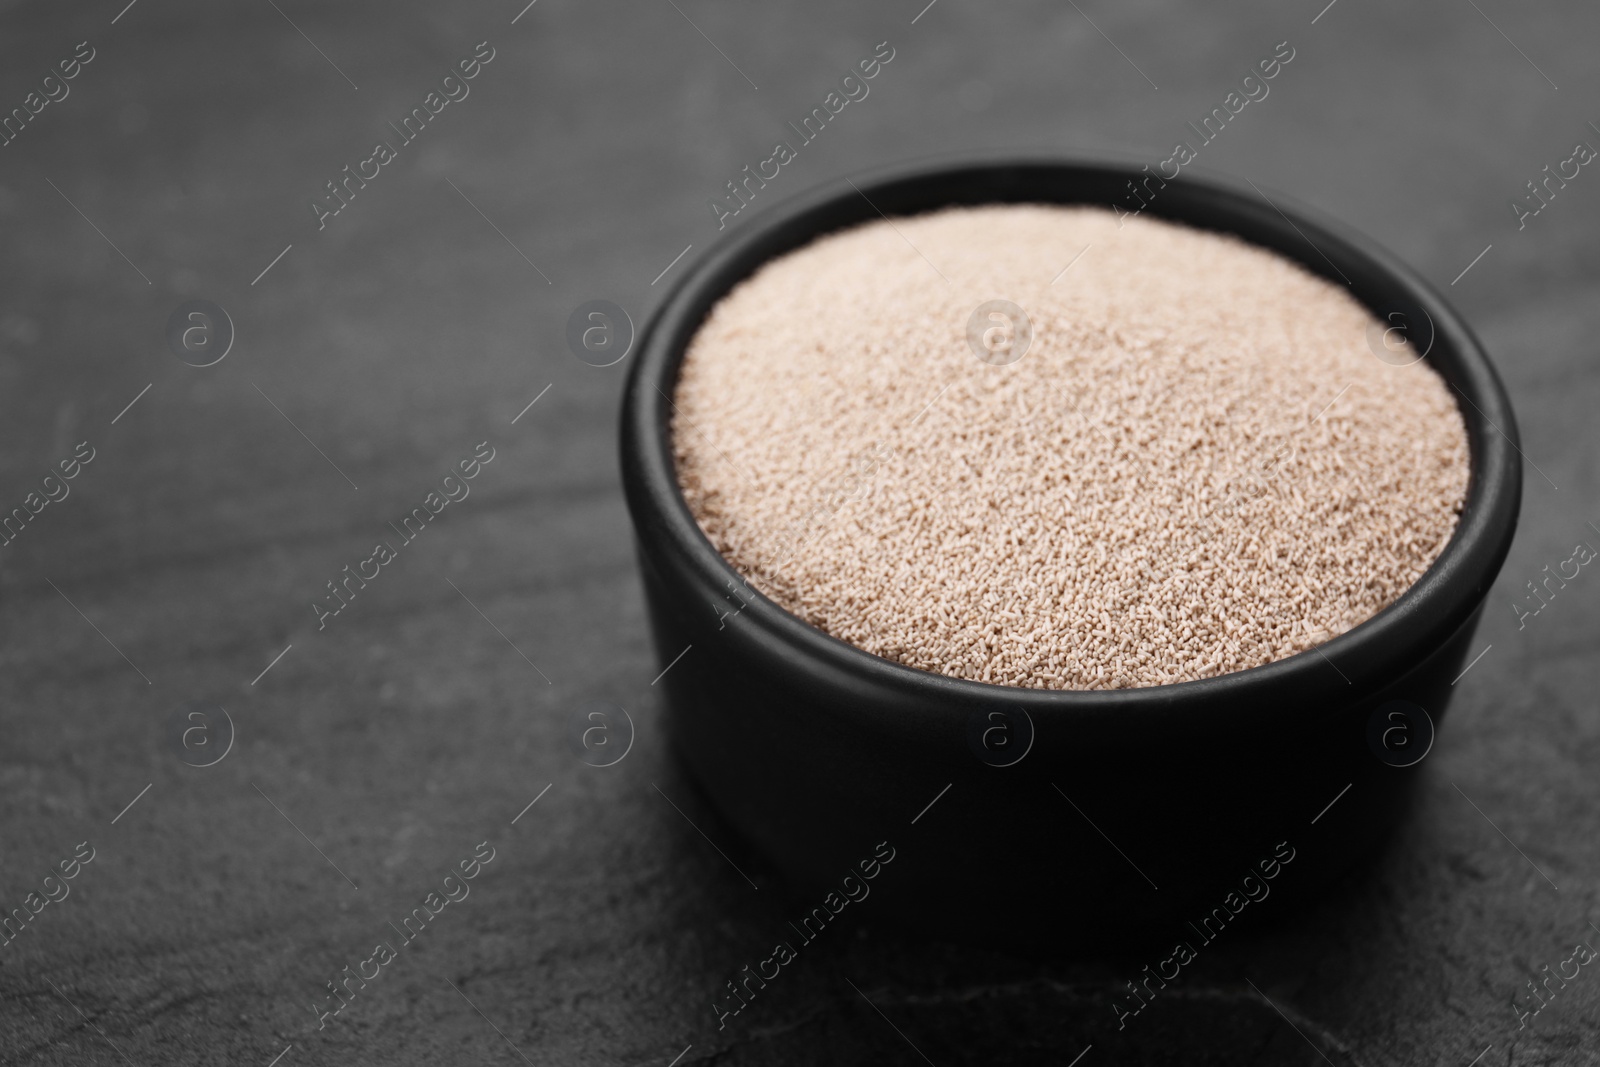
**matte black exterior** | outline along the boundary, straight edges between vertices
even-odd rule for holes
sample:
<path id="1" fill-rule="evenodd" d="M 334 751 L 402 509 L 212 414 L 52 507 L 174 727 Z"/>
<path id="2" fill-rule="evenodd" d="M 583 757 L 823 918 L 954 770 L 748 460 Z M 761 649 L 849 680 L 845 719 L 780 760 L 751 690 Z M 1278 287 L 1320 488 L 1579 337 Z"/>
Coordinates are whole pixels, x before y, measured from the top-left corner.
<path id="1" fill-rule="evenodd" d="M 660 662 L 694 646 L 663 678 L 672 740 L 695 778 L 731 825 L 802 893 L 821 895 L 885 840 L 897 858 L 875 887 L 893 897 L 892 913 L 950 935 L 1081 943 L 1142 931 L 1165 937 L 1173 922 L 1206 912 L 1283 841 L 1294 855 L 1274 887 L 1305 898 L 1380 843 L 1425 762 L 1399 769 L 1377 759 L 1366 738 L 1373 709 L 1397 697 L 1422 706 L 1438 724 L 1467 655 L 1480 608 L 1514 535 L 1521 493 L 1517 432 L 1507 396 L 1479 343 L 1437 292 L 1385 250 L 1300 205 L 1187 171 L 1158 193 L 1149 213 L 1246 238 L 1341 284 L 1376 311 L 1402 299 L 1427 311 L 1436 333 L 1428 359 L 1457 393 L 1470 435 L 1472 473 L 1464 515 L 1441 559 L 1388 610 L 1309 653 L 1212 679 L 1150 688 L 1088 692 L 1017 689 L 948 678 L 891 663 L 830 637 L 748 590 L 698 528 L 678 489 L 669 438 L 670 401 L 685 345 L 713 303 L 760 264 L 830 230 L 959 203 L 1047 202 L 1107 205 L 1119 201 L 1139 168 L 1123 163 L 1022 160 L 1003 162 L 940 162 L 832 186 L 743 223 L 689 269 L 649 323 L 627 382 L 621 425 L 621 465 Z M 1025 709 L 1036 734 L 1027 756 L 1008 768 L 981 763 L 967 741 L 972 722 L 994 709 Z M 754 601 L 725 623 L 731 581 Z M 911 824 L 948 783 L 952 788 Z"/>

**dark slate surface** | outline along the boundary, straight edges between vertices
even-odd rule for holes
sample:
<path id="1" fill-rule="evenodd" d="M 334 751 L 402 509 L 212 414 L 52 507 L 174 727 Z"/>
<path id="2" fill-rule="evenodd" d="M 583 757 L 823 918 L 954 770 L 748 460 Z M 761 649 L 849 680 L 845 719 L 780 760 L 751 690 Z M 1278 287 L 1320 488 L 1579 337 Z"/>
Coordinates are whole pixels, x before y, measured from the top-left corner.
<path id="1" fill-rule="evenodd" d="M 1520 232 L 1506 201 L 1580 139 L 1600 147 L 1593 5 L 1348 0 L 1201 6 L 893 1 L 799 6 L 565 1 L 342 4 L 0 4 L 0 105 L 11 109 L 83 39 L 95 57 L 0 155 L 0 505 L 15 506 L 83 439 L 96 457 L 0 557 L 0 906 L 15 908 L 84 840 L 95 856 L 0 956 L 0 1061 L 27 1064 L 625 1063 L 769 1064 L 844 1062 L 1070 1063 L 1201 1063 L 1469 1064 L 1600 1063 L 1600 976 L 1588 968 L 1520 1032 L 1511 1005 L 1523 982 L 1596 931 L 1599 577 L 1587 570 L 1521 631 L 1510 604 L 1526 582 L 1600 523 L 1594 359 L 1600 179 L 1587 168 Z M 1110 998 L 1145 959 L 1029 959 L 898 934 L 888 885 L 720 1033 L 709 1004 L 723 977 L 766 953 L 789 905 L 756 859 L 734 852 L 762 887 L 754 892 L 687 819 L 733 848 L 665 751 L 612 441 L 621 366 L 591 369 L 564 349 L 566 315 L 586 298 L 614 299 L 640 322 L 667 283 L 651 281 L 691 242 L 697 256 L 716 235 L 705 201 L 885 38 L 896 59 L 765 195 L 772 199 L 860 169 L 951 150 L 1117 150 L 1157 161 L 1256 59 L 1287 38 L 1297 57 L 1199 161 L 1322 208 L 1380 239 L 1450 293 L 1496 356 L 1518 408 L 1528 463 L 1522 527 L 1478 637 L 1490 650 L 1462 679 L 1417 800 L 1377 868 L 1314 897 L 1282 892 L 1275 922 L 1233 932 L 1118 1036 Z M 484 439 L 496 457 L 441 519 L 319 633 L 308 604 Z M 307 203 L 485 39 L 496 52 L 470 88 L 320 232 Z M 325 1030 L 310 1006 L 485 839 L 496 858 Z M 238 330 L 228 358 L 204 370 L 177 361 L 162 339 L 167 316 L 188 296 L 223 304 Z M 592 697 L 624 704 L 639 727 L 633 751 L 607 770 L 578 762 L 571 710 Z M 166 738 L 169 719 L 192 700 L 226 707 L 238 738 L 217 766 L 185 767 Z"/>

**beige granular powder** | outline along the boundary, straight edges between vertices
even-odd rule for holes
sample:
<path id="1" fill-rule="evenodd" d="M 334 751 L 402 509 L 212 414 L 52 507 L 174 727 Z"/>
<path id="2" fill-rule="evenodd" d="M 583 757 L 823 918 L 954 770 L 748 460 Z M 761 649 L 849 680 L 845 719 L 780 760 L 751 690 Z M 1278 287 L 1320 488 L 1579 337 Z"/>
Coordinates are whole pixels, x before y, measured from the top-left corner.
<path id="1" fill-rule="evenodd" d="M 1424 361 L 1401 367 L 1376 358 L 1367 338 L 1375 319 L 1344 290 L 1277 255 L 1233 238 L 1147 218 L 1118 221 L 1104 209 L 996 205 L 876 222 L 828 236 L 766 265 L 717 304 L 691 343 L 676 392 L 673 433 L 681 487 L 705 534 L 754 587 L 819 629 L 886 659 L 945 675 L 1030 688 L 1113 689 L 1193 680 L 1244 669 L 1312 648 L 1387 607 L 1429 567 L 1454 531 L 1470 470 L 1464 424 L 1448 387 Z M 1032 324 L 1031 348 L 1009 366 L 980 361 L 966 338 L 973 309 L 996 298 L 1022 306 Z"/>

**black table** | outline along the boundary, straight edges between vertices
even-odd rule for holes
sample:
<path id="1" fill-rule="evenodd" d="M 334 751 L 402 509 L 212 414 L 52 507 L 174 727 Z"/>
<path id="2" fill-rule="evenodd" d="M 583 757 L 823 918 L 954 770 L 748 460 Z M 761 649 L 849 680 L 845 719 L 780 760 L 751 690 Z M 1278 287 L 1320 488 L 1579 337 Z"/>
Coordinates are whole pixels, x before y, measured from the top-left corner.
<path id="1" fill-rule="evenodd" d="M 9 1063 L 913 1063 L 1428 1063 L 1600 1063 L 1600 981 L 1587 966 L 1521 1030 L 1512 1006 L 1525 982 L 1599 938 L 1594 650 L 1600 579 L 1586 570 L 1523 626 L 1512 607 L 1528 581 L 1600 534 L 1595 333 L 1600 179 L 1585 166 L 1534 216 L 1509 202 L 1600 134 L 1593 56 L 1600 9 L 1573 4 L 1319 2 L 1196 7 L 901 2 L 720 8 L 700 1 L 309 5 L 299 0 L 236 5 L 113 0 L 76 9 L 6 6 L 0 106 L 22 108 L 1 151 L 0 506 L 30 511 L 0 555 L 0 908 L 39 909 L 0 954 L 0 1060 Z M 566 318 L 585 299 L 612 299 L 640 324 L 674 274 L 718 235 L 711 200 L 885 39 L 895 58 L 730 228 L 776 199 L 863 168 L 954 150 L 1120 150 L 1155 162 L 1281 40 L 1296 57 L 1199 162 L 1331 212 L 1395 249 L 1454 298 L 1495 355 L 1518 406 L 1527 461 L 1523 523 L 1417 799 L 1380 862 L 1342 885 L 1282 893 L 1271 921 L 1228 934 L 1120 1034 L 1111 1005 L 1147 959 L 1025 957 L 897 933 L 889 886 L 721 1031 L 711 1007 L 726 978 L 766 953 L 789 912 L 783 888 L 704 807 L 667 752 L 613 450 L 615 403 L 626 364 L 591 368 L 566 349 Z M 191 298 L 221 306 L 236 334 L 224 359 L 204 368 L 180 361 L 165 337 L 169 317 Z M 626 707 L 637 730 L 626 759 L 602 769 L 580 761 L 574 708 L 598 698 Z M 388 532 L 484 441 L 494 456 L 412 543 Z M 328 584 L 360 568 L 385 537 L 401 546 L 334 616 Z M 202 727 L 219 752 L 229 733 L 234 743 L 214 766 L 186 766 L 174 731 Z M 226 340 L 221 320 L 195 320 L 194 346 Z M 44 482 L 85 441 L 74 479 Z"/>

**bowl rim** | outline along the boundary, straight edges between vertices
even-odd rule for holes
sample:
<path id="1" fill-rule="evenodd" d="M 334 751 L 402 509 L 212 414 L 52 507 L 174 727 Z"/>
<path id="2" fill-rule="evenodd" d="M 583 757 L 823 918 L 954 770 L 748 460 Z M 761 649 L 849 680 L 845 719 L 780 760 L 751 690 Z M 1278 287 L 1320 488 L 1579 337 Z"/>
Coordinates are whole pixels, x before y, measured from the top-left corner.
<path id="1" fill-rule="evenodd" d="M 718 590 L 743 582 L 741 623 L 754 627 L 764 641 L 800 654 L 822 672 L 875 686 L 887 686 L 939 704 L 1006 704 L 1037 714 L 1125 715 L 1137 708 L 1165 712 L 1177 704 L 1235 702 L 1242 696 L 1296 698 L 1322 685 L 1359 699 L 1411 670 L 1474 616 L 1509 550 L 1518 519 L 1522 479 L 1519 436 L 1509 398 L 1483 347 L 1444 296 L 1398 257 L 1362 234 L 1295 199 L 1207 171 L 1185 167 L 1146 208 L 1154 216 L 1234 236 L 1281 254 L 1321 277 L 1339 281 L 1328 268 L 1356 269 L 1368 281 L 1351 289 L 1363 306 L 1374 307 L 1361 291 L 1381 282 L 1390 298 L 1408 299 L 1431 317 L 1435 340 L 1427 358 L 1456 394 L 1469 439 L 1469 482 L 1456 529 L 1433 564 L 1388 607 L 1334 638 L 1290 657 L 1206 678 L 1141 687 L 1096 690 L 1025 688 L 938 674 L 884 658 L 827 633 L 791 613 L 747 581 L 702 532 L 681 492 L 673 454 L 669 410 L 686 347 L 714 302 L 765 262 L 820 236 L 875 218 L 936 211 L 938 204 L 897 212 L 897 203 L 927 186 L 965 183 L 968 190 L 998 183 L 1060 180 L 1068 191 L 1084 182 L 1109 186 L 1147 176 L 1146 164 L 1108 152 L 1086 155 L 942 156 L 841 177 L 770 205 L 723 235 L 687 267 L 649 317 L 625 380 L 619 430 L 623 487 L 641 553 L 670 553 L 698 587 Z M 1108 204 L 1071 195 L 963 198 L 965 190 L 944 204 L 1019 203 Z M 818 225 L 835 214 L 862 216 L 854 222 Z M 1220 221 L 1195 221 L 1189 214 L 1210 212 Z"/>

